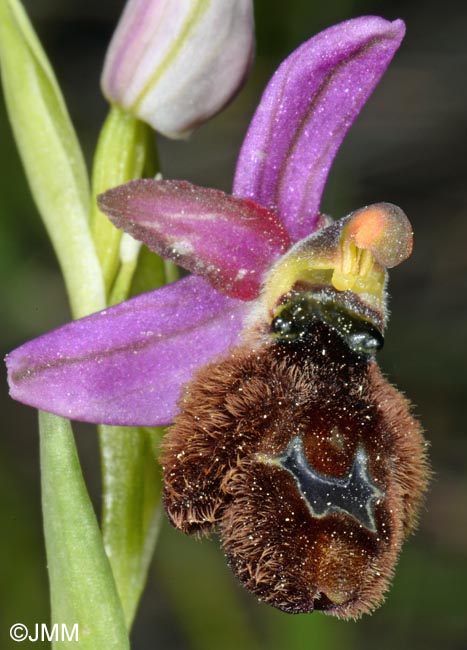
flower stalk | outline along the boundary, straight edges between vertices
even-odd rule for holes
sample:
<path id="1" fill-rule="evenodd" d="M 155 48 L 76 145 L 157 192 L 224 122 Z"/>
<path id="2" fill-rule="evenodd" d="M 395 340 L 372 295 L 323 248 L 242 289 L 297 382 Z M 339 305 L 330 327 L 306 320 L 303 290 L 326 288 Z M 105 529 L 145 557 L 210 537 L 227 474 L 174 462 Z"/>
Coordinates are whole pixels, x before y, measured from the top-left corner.
<path id="1" fill-rule="evenodd" d="M 104 546 L 112 568 L 127 627 L 131 627 L 144 586 L 157 539 L 161 513 L 160 505 L 161 483 L 155 462 L 157 442 L 162 433 L 161 429 L 145 429 L 102 426 L 98 428 L 102 471 L 102 534 Z M 159 169 L 155 142 L 148 126 L 135 117 L 114 105 L 110 110 L 101 132 L 95 154 L 93 166 L 92 193 L 94 197 L 114 185 L 145 175 L 154 177 Z M 131 295 L 133 278 L 138 267 L 141 244 L 115 227 L 101 211 L 94 198 L 91 218 L 92 232 L 102 268 L 109 305 L 120 303 Z M 156 276 L 160 278 L 160 286 L 165 283 L 164 261 L 151 253 L 153 266 L 157 266 Z"/>
<path id="2" fill-rule="evenodd" d="M 158 170 L 157 156 L 154 155 L 155 145 L 149 127 L 139 120 L 116 106 L 112 106 L 101 130 L 93 162 L 92 187 L 91 229 L 103 275 L 107 297 L 109 297 L 121 265 L 120 246 L 122 231 L 114 227 L 108 219 L 99 209 L 94 199 L 97 195 L 116 185 L 145 175 L 154 176 Z M 128 294 L 121 299 L 128 298 Z M 109 302 L 116 302 L 115 298 Z"/>
<path id="3" fill-rule="evenodd" d="M 163 432 L 159 429 L 141 429 L 99 426 L 103 483 L 102 533 L 106 552 L 110 562 L 125 617 L 127 628 L 131 628 L 138 603 L 146 581 L 147 574 L 156 543 L 161 521 L 161 509 L 160 505 L 161 489 L 160 475 L 155 469 L 155 460 L 159 440 Z"/>

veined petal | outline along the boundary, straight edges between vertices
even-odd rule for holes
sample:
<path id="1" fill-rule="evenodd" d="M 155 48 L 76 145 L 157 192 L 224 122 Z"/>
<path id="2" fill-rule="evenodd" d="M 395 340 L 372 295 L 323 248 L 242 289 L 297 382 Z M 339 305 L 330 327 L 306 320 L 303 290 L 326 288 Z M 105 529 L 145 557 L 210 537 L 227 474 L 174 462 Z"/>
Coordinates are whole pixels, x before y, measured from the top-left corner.
<path id="1" fill-rule="evenodd" d="M 124 11 L 108 51 L 102 78 L 103 91 L 109 100 L 118 104 L 168 137 L 182 137 L 221 109 L 236 93 L 248 74 L 254 53 L 254 25 L 252 0 L 177 0 L 128 0 Z"/>
<path id="2" fill-rule="evenodd" d="M 223 353 L 237 341 L 247 307 L 245 303 L 219 295 L 202 279 L 191 276 L 153 292 L 147 293 L 108 309 L 74 322 L 25 344 L 7 356 L 11 397 L 29 405 L 73 419 L 126 426 L 158 426 L 170 423 L 175 413 L 182 386 L 190 379 L 195 369 Z"/>
<path id="3" fill-rule="evenodd" d="M 345 135 L 383 74 L 404 36 L 405 26 L 401 20 L 390 22 L 378 17 L 361 17 L 340 24 L 323 31 L 300 47 L 282 63 L 267 87 L 246 136 L 238 162 L 234 186 L 234 195 L 248 198 L 276 212 L 282 219 L 294 241 L 300 240 L 316 229 L 321 196 L 332 161 Z"/>
<path id="4" fill-rule="evenodd" d="M 157 181 L 150 179 L 140 179 L 110 190 L 99 197 L 99 208 L 109 216 L 115 225 L 144 243 L 152 250 L 209 281 L 218 291 L 234 298 L 250 300 L 258 295 L 264 274 L 274 261 L 290 247 L 290 240 L 284 227 L 274 214 L 252 202 L 230 196 L 220 191 L 196 186 L 184 181 Z"/>

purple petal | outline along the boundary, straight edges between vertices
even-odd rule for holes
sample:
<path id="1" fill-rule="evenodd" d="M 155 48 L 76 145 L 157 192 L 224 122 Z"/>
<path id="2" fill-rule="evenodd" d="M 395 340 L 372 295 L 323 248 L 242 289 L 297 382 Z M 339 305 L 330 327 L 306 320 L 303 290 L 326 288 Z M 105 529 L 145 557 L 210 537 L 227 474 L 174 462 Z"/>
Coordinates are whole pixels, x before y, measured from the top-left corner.
<path id="1" fill-rule="evenodd" d="M 25 344 L 7 356 L 11 397 L 29 405 L 73 419 L 118 425 L 155 426 L 169 424 L 177 411 L 176 404 L 184 384 L 189 381 L 194 371 L 225 351 L 237 341 L 247 307 L 245 303 L 221 296 L 200 278 L 189 277 L 158 290 L 142 295 L 101 312 L 74 322 Z"/>
<path id="2" fill-rule="evenodd" d="M 290 240 L 284 227 L 274 214 L 251 202 L 230 196 L 220 191 L 196 186 L 184 181 L 157 181 L 150 179 L 139 179 L 108 191 L 99 197 L 99 206 L 111 219 L 115 225 L 146 244 L 150 249 L 208 280 L 218 291 L 234 298 L 250 300 L 258 295 L 264 274 L 274 261 L 290 247 Z"/>
<path id="3" fill-rule="evenodd" d="M 399 46 L 405 32 L 404 22 L 397 20 L 392 23 L 377 17 L 361 17 L 331 27 L 308 41 L 288 57 L 279 68 L 268 85 L 248 131 L 238 162 L 234 186 L 234 195 L 251 199 L 278 214 L 286 226 L 292 239 L 296 241 L 308 235 L 316 229 L 321 196 L 332 161 L 345 135 L 378 82 Z"/>

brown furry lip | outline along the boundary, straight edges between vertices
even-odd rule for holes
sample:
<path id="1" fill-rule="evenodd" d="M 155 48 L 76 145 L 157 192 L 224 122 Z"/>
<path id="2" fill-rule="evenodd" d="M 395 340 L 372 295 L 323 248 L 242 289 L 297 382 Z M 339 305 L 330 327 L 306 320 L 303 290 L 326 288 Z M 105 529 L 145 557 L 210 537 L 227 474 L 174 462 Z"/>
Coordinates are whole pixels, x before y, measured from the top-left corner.
<path id="1" fill-rule="evenodd" d="M 255 345 L 249 343 L 231 350 L 229 357 L 201 369 L 186 389 L 180 411 L 164 442 L 162 457 L 164 472 L 164 503 L 171 524 L 188 534 L 206 534 L 218 528 L 229 566 L 242 584 L 260 599 L 291 614 L 321 610 L 341 618 L 355 618 L 378 607 L 387 591 L 403 541 L 415 526 L 428 479 L 426 448 L 419 423 L 412 417 L 410 404 L 382 375 L 372 357 L 354 353 L 333 327 L 317 320 L 304 337 L 294 341 L 272 340 Z M 355 464 L 355 459 L 363 453 L 367 490 L 366 501 L 342 508 L 331 499 L 328 512 L 315 513 L 296 476 L 281 464 L 291 443 L 300 438 L 304 461 L 311 472 L 343 488 Z M 358 516 L 360 506 L 368 511 Z"/>

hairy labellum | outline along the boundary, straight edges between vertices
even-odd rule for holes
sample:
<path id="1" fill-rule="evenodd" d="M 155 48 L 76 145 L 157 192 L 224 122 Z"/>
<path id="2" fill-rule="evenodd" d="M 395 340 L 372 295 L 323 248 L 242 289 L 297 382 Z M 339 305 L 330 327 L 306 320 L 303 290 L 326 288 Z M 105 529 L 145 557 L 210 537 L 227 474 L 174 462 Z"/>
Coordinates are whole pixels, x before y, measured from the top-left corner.
<path id="1" fill-rule="evenodd" d="M 403 540 L 414 527 L 427 480 L 425 445 L 419 425 L 412 417 L 408 401 L 383 378 L 372 356 L 373 349 L 363 352 L 351 343 L 360 331 L 367 341 L 370 325 L 364 321 L 358 322 L 328 305 L 310 305 L 306 295 L 298 300 L 309 314 L 300 327 L 296 311 L 287 304 L 271 326 L 273 337 L 254 338 L 231 351 L 228 358 L 203 368 L 188 387 L 181 403 L 181 411 L 166 439 L 163 454 L 165 507 L 172 524 L 187 533 L 206 533 L 218 526 L 229 565 L 242 583 L 259 598 L 287 612 L 298 613 L 322 610 L 343 618 L 356 617 L 379 606 L 390 580 Z"/>

